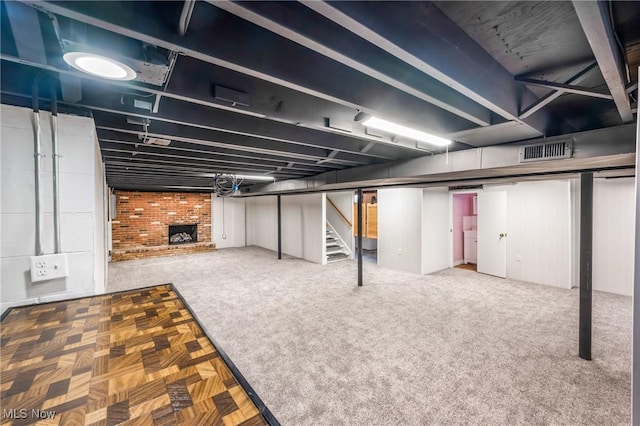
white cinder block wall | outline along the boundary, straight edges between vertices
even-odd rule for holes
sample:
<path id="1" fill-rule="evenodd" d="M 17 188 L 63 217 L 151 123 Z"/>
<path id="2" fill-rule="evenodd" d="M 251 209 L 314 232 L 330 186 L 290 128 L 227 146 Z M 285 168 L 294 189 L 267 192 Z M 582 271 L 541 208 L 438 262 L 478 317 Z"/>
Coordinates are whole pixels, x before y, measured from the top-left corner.
<path id="1" fill-rule="evenodd" d="M 109 192 L 106 182 L 106 170 L 100 152 L 97 136 L 94 131 L 95 142 L 94 163 L 94 189 L 95 193 L 94 200 L 94 251 L 95 267 L 94 272 L 95 292 L 99 294 L 106 292 L 106 287 L 108 268 L 108 257 L 110 241 L 110 229 L 111 225 L 108 221 Z"/>
<path id="2" fill-rule="evenodd" d="M 93 120 L 89 118 L 64 115 L 59 115 L 60 173 L 61 247 L 63 252 L 68 253 L 69 277 L 61 279 L 31 283 L 29 257 L 35 254 L 35 210 L 33 130 L 32 125 L 32 113 L 31 109 L 2 105 L 0 112 L 0 136 L 1 193 L 0 216 L 1 237 L 0 256 L 0 298 L 2 311 L 11 306 L 89 295 L 104 289 L 105 273 L 105 253 L 99 248 L 105 245 L 105 228 L 96 224 L 102 221 L 100 214 L 104 212 L 103 193 L 97 188 L 104 188 L 103 170 L 95 170 L 102 165 Z M 42 110 L 41 115 L 43 152 L 42 171 L 43 248 L 45 253 L 53 253 L 53 216 L 51 144 L 50 115 Z"/>
<path id="3" fill-rule="evenodd" d="M 218 197 L 212 194 L 212 241 L 216 243 L 216 248 L 242 247 L 246 245 L 246 214 L 245 207 L 246 199 L 242 198 Z"/>

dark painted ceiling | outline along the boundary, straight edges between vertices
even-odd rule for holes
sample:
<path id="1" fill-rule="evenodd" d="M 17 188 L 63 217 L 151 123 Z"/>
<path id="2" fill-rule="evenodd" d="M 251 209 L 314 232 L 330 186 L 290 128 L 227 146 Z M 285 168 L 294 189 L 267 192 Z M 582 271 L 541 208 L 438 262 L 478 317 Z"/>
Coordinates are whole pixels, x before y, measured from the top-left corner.
<path id="1" fill-rule="evenodd" d="M 30 106 L 32 86 L 39 72 L 45 71 L 40 90 L 45 108 L 50 84 L 58 91 L 61 111 L 93 115 L 110 186 L 123 189 L 160 190 L 165 189 L 210 190 L 214 174 L 270 175 L 279 180 L 312 176 L 328 171 L 399 160 L 443 152 L 391 134 L 369 133 L 354 117 L 359 111 L 455 140 L 449 150 L 459 150 L 620 125 L 633 120 L 637 107 L 633 92 L 640 60 L 640 2 L 404 2 L 316 1 L 288 2 L 164 1 L 112 2 L 9 2 L 2 2 L 1 90 L 3 103 Z M 69 67 L 62 59 L 64 51 L 85 50 L 107 54 L 132 66 L 140 75 L 132 82 L 113 82 L 90 77 Z M 170 140 L 168 147 L 149 143 L 155 138 Z"/>

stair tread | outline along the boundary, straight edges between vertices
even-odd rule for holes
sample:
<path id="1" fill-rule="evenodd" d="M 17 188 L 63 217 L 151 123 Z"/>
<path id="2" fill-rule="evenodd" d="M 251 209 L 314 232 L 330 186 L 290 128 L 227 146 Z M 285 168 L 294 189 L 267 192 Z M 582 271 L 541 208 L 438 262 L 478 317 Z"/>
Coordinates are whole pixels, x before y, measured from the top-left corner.
<path id="1" fill-rule="evenodd" d="M 345 253 L 338 253 L 340 254 L 329 255 L 327 256 L 327 260 L 346 259 L 350 257 Z"/>
<path id="2" fill-rule="evenodd" d="M 330 247 L 334 250 L 327 250 L 327 254 L 342 253 L 346 252 L 343 249 L 342 251 L 342 247 Z M 328 246 L 327 249 L 329 248 Z"/>

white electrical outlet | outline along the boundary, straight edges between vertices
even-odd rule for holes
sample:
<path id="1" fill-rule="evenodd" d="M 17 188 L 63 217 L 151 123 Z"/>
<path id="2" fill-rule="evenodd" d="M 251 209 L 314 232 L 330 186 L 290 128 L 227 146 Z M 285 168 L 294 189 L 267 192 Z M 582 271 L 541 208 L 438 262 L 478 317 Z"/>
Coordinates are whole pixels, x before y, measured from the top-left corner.
<path id="1" fill-rule="evenodd" d="M 34 282 L 54 279 L 66 277 L 68 276 L 68 267 L 67 254 L 64 253 L 57 254 L 34 256 L 30 257 L 31 273 L 31 281 Z"/>
<path id="2" fill-rule="evenodd" d="M 516 262 L 521 262 L 522 260 L 521 255 L 516 255 Z"/>

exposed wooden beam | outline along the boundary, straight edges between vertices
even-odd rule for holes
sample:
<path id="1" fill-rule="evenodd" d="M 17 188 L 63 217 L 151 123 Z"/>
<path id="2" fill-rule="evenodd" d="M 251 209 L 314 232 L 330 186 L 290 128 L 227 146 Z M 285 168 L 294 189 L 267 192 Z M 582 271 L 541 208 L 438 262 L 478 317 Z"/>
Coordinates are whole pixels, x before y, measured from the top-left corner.
<path id="1" fill-rule="evenodd" d="M 553 101 L 554 100 L 561 96 L 564 92 L 557 90 L 554 87 L 554 91 L 544 96 L 534 103 L 525 108 L 520 115 L 520 119 L 525 119 Z M 593 62 L 578 73 L 565 81 L 564 80 L 564 84 L 578 83 L 593 69 L 597 66 L 597 62 Z"/>
<path id="2" fill-rule="evenodd" d="M 626 88 L 626 84 L 621 67 L 621 57 L 618 48 L 605 2 L 597 1 L 574 0 L 573 4 L 582 27 L 615 103 L 623 122 L 627 123 L 633 121 L 633 116 Z"/>
<path id="3" fill-rule="evenodd" d="M 118 8 L 128 12 L 128 2 L 113 2 L 113 6 L 105 8 L 101 2 L 59 2 L 20 0 L 37 8 L 78 21 L 127 37 L 180 53 L 203 62 L 221 67 L 355 110 L 360 109 L 383 114 L 390 104 L 403 109 L 406 116 L 412 116 L 411 120 L 427 124 L 437 131 L 444 132 L 469 123 L 463 119 L 431 104 L 355 71 L 331 59 L 315 53 L 279 36 L 260 29 L 261 44 L 272 46 L 269 50 L 261 49 L 255 42 L 256 32 L 253 24 L 233 16 L 234 22 L 230 22 L 229 16 L 221 16 L 226 25 L 212 25 L 198 28 L 198 32 L 190 31 L 184 36 L 179 36 L 171 26 L 159 24 L 154 16 L 157 12 L 152 2 L 135 2 L 136 11 L 135 19 L 120 19 Z M 291 58 L 304 56 L 315 56 L 314 63 L 323 65 L 304 68 L 306 72 L 300 72 L 301 62 Z M 197 3 L 194 13 L 198 15 L 200 7 L 204 14 L 216 9 L 211 5 Z M 235 43 L 211 43 L 210 39 L 231 38 Z M 339 75 L 349 84 L 336 84 L 335 75 Z M 362 135 L 355 135 L 351 138 L 369 139 Z M 244 49 L 236 49 L 235 45 L 244 45 Z M 384 108 L 378 103 L 384 98 Z M 404 147 L 414 151 L 416 147 Z"/>
<path id="4" fill-rule="evenodd" d="M 319 32 L 310 35 L 308 30 L 312 28 L 309 22 L 304 22 L 302 17 L 298 16 L 295 20 L 282 13 L 283 5 L 273 5 L 268 2 L 252 2 L 238 3 L 229 1 L 207 0 L 211 4 L 226 11 L 317 52 L 398 89 L 450 112 L 481 126 L 491 125 L 489 111 L 461 95 L 451 91 L 445 86 L 431 88 L 431 91 L 420 90 L 402 80 L 402 75 L 396 76 L 381 71 L 376 65 L 376 57 L 364 55 L 357 59 L 338 50 L 339 46 L 331 47 L 330 37 L 321 38 L 327 34 Z M 343 39 L 342 46 L 348 41 Z"/>
<path id="5" fill-rule="evenodd" d="M 544 133 L 548 121 L 545 114 L 538 114 L 525 120 L 519 118 L 519 99 L 526 103 L 533 103 L 538 98 L 529 90 L 522 91 L 509 72 L 431 2 L 406 2 L 401 9 L 390 2 L 332 2 L 303 0 L 303 4 L 313 10 L 417 69 L 441 82 L 506 119 L 520 122 L 536 130 L 540 135 Z M 403 31 L 395 31 L 396 26 L 402 26 Z"/>
<path id="6" fill-rule="evenodd" d="M 612 95 L 597 92 L 589 88 L 554 82 L 525 78 L 516 78 L 516 80 L 527 85 L 542 87 L 559 91 L 559 92 L 570 93 L 587 96 L 610 100 L 613 99 Z"/>

